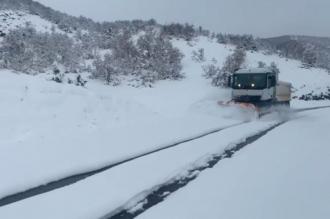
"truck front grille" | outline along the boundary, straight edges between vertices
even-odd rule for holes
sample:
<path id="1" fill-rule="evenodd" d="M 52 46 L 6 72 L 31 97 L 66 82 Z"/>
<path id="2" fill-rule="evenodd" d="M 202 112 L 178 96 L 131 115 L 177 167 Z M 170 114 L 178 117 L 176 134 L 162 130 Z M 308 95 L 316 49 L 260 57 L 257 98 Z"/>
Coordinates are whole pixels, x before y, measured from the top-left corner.
<path id="1" fill-rule="evenodd" d="M 247 102 L 251 103 L 256 102 L 260 102 L 261 98 L 261 96 L 249 96 L 245 95 L 243 96 L 239 96 L 235 97 L 235 101 L 242 102 Z"/>

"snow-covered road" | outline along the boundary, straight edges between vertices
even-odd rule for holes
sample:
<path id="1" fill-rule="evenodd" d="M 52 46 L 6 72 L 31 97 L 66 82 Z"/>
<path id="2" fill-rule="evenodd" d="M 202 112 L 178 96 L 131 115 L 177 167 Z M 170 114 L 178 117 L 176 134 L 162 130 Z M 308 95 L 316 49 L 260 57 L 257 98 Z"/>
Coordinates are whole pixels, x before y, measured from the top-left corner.
<path id="1" fill-rule="evenodd" d="M 25 191 L 20 192 L 6 196 L 7 197 L 0 198 L 0 207 L 6 205 L 29 198 L 35 196 L 76 183 L 87 178 L 123 164 L 127 163 L 134 160 L 139 159 L 152 154 L 175 147 L 181 146 L 183 144 L 223 131 L 223 130 L 242 125 L 248 121 L 242 121 L 244 122 L 235 123 L 228 126 L 224 126 L 214 129 L 202 132 L 190 137 L 183 138 L 172 143 L 156 146 L 152 149 L 148 151 L 143 151 L 137 154 L 129 156 L 125 159 L 110 163 L 105 166 L 100 168 L 79 173 L 56 180 L 43 185 L 37 185 L 34 187 Z"/>
<path id="2" fill-rule="evenodd" d="M 177 218 L 191 218 L 190 211 L 184 211 L 194 206 L 186 206 L 198 198 L 203 197 L 198 193 L 205 190 L 205 199 L 211 199 L 222 193 L 204 183 L 202 187 L 194 188 L 195 184 L 203 179 L 214 186 L 213 178 L 204 178 L 216 170 L 207 170 L 208 162 L 216 156 L 222 155 L 225 151 L 233 147 L 237 144 L 245 141 L 246 137 L 257 134 L 277 124 L 280 120 L 276 121 L 276 116 L 269 115 L 259 121 L 255 121 L 232 127 L 196 140 L 185 143 L 178 147 L 170 148 L 124 164 L 72 185 L 47 193 L 40 195 L 0 208 L 0 218 L 16 219 L 23 215 L 29 218 L 61 218 L 66 219 L 97 218 L 103 216 L 108 219 L 125 208 L 131 209 L 133 216 L 135 211 L 140 211 L 147 199 L 145 199 L 151 192 L 157 190 L 167 183 L 182 179 L 201 167 L 205 167 L 201 173 L 197 171 L 200 176 L 185 187 L 170 195 L 168 199 L 141 215 L 141 217 L 158 218 L 162 215 L 166 218 L 176 218 L 170 212 L 178 210 L 170 208 L 172 198 L 175 206 L 182 206 L 181 213 Z M 289 142 L 297 142 L 294 135 L 289 136 L 285 133 L 304 124 L 304 133 L 310 133 L 312 140 L 320 127 L 324 132 L 330 121 L 324 119 L 321 126 L 309 124 L 313 121 L 318 122 L 323 114 L 330 113 L 329 109 L 302 112 L 291 116 L 292 121 L 282 127 L 278 128 L 251 145 L 246 149 L 234 156 L 233 161 L 243 153 L 252 152 L 251 161 L 252 167 L 255 168 L 254 156 L 272 156 L 271 151 L 264 154 L 257 151 L 253 153 L 256 148 L 255 144 L 266 144 L 267 149 L 275 150 L 273 158 L 282 160 L 281 156 L 274 156 L 279 144 L 281 148 Z M 177 197 L 186 197 L 185 191 L 191 195 L 188 202 L 176 201 Z M 228 165 L 228 159 L 223 160 L 213 168 L 218 169 L 223 165 Z M 209 208 L 210 218 L 216 217 Z M 217 179 L 226 182 L 225 178 L 221 177 Z M 201 214 L 196 213 L 196 218 L 201 218 Z M 218 172 L 214 178 L 223 174 Z M 210 190 L 216 194 L 210 195 Z M 231 192 L 235 195 L 241 196 L 237 193 Z M 157 209 L 164 209 L 159 213 Z M 235 183 L 243 183 L 243 180 Z M 216 198 L 212 202 L 217 203 Z M 327 139 L 323 140 L 326 145 Z M 235 167 L 242 163 L 238 162 Z M 268 169 L 273 170 L 273 166 Z M 252 169 L 251 171 L 261 171 Z M 192 193 L 196 195 L 194 199 Z M 198 205 L 193 207 L 198 209 Z M 262 175 L 261 179 L 266 178 Z M 233 218 L 242 218 L 238 216 Z M 168 212 L 168 215 L 163 212 Z"/>
<path id="3" fill-rule="evenodd" d="M 299 118 L 293 120 L 276 129 L 258 141 L 234 155 L 233 159 L 227 159 L 221 162 L 212 169 L 205 171 L 193 182 L 171 196 L 165 201 L 141 215 L 137 218 L 145 219 L 154 218 L 192 219 L 196 218 L 261 219 L 313 218 L 324 219 L 330 216 L 330 191 L 329 187 L 330 181 L 330 172 L 328 168 L 330 157 L 330 139 L 329 130 L 330 126 L 329 109 L 324 109 L 299 113 Z"/>
<path id="4" fill-rule="evenodd" d="M 135 201 L 148 194 L 150 190 L 170 180 L 186 174 L 189 169 L 207 162 L 215 154 L 222 153 L 227 147 L 244 140 L 247 136 L 257 133 L 274 125 L 274 121 L 264 120 L 266 121 L 256 121 L 222 131 L 191 142 L 186 143 L 178 147 L 172 148 L 119 166 L 67 187 L 47 193 L 6 206 L 0 208 L 0 218 L 18 218 L 23 215 L 28 218 L 57 218 L 68 219 L 95 218 L 96 215 L 102 216 L 126 204 L 130 200 L 135 205 Z"/>

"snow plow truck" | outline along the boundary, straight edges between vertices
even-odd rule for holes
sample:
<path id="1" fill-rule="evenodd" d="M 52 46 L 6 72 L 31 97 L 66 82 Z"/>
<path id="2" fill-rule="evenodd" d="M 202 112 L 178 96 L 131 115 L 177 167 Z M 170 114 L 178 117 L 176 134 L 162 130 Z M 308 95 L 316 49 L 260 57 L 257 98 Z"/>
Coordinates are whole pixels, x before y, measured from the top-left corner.
<path id="1" fill-rule="evenodd" d="M 259 113 L 259 115 L 268 112 L 276 106 L 275 108 L 289 108 L 291 99 L 291 83 L 279 81 L 279 73 L 275 69 L 268 67 L 270 68 L 258 68 L 240 69 L 233 73 L 229 80 L 229 85 L 232 89 L 231 101 L 224 103 L 220 103 L 220 105 L 238 105 L 241 107 L 253 109 Z"/>

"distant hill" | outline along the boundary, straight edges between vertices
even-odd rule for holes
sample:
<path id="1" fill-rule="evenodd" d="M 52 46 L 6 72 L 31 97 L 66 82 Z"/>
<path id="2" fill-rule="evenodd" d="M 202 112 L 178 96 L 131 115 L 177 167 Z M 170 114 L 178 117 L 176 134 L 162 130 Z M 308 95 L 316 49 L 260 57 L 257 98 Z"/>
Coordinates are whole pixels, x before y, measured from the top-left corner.
<path id="1" fill-rule="evenodd" d="M 330 37 L 325 37 L 303 36 L 299 36 L 285 35 L 287 36 L 282 36 L 270 38 L 260 39 L 260 41 L 263 47 L 275 52 L 277 52 L 281 55 L 286 57 L 300 60 L 311 67 L 318 67 L 325 68 L 330 70 Z"/>

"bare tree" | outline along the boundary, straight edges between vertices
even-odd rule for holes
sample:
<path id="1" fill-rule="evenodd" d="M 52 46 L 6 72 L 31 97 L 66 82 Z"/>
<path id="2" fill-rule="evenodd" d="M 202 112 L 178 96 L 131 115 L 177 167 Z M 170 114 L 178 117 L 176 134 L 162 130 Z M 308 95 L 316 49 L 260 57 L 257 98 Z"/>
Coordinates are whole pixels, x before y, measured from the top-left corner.
<path id="1" fill-rule="evenodd" d="M 261 61 L 259 61 L 258 64 L 258 68 L 263 68 L 267 66 L 267 64 L 265 62 Z"/>
<path id="2" fill-rule="evenodd" d="M 212 82 L 213 85 L 216 86 L 226 87 L 228 84 L 228 80 L 229 76 L 239 69 L 245 61 L 246 55 L 246 53 L 244 49 L 240 48 L 236 48 L 233 54 L 227 57 L 225 62 L 223 66 L 220 71 L 218 71 L 216 75 L 214 75 Z"/>

